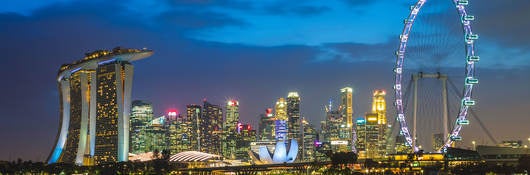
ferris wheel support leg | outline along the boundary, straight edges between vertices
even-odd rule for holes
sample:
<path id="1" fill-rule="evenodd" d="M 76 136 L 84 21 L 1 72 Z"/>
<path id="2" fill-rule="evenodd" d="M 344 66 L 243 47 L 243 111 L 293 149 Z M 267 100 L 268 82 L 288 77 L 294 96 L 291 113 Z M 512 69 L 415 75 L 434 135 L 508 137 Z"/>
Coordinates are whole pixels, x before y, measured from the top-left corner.
<path id="1" fill-rule="evenodd" d="M 443 138 L 447 137 L 449 136 L 448 125 L 448 106 L 447 87 L 447 76 L 440 76 L 440 80 L 442 81 L 442 87 L 443 109 Z"/>
<path id="2" fill-rule="evenodd" d="M 412 148 L 415 148 L 416 146 L 417 132 L 416 127 L 417 129 L 417 118 L 418 96 L 418 80 L 420 75 L 414 74 L 412 78 L 414 83 L 414 99 L 413 103 L 414 107 L 413 112 L 413 127 L 412 144 Z M 413 150 L 414 152 L 414 149 Z"/>

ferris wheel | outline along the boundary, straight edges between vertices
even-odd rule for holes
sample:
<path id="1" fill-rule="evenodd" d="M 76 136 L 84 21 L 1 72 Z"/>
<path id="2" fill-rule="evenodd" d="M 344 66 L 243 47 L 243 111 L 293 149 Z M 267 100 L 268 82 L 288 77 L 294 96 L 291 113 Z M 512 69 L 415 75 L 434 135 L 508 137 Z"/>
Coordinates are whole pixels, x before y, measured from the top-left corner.
<path id="1" fill-rule="evenodd" d="M 465 61 L 465 77 L 463 81 L 464 87 L 460 105 L 452 130 L 445 136 L 443 145 L 439 148 L 434 148 L 440 152 L 445 152 L 446 149 L 452 145 L 454 141 L 458 141 L 462 139 L 460 134 L 462 127 L 469 124 L 467 117 L 468 110 L 472 106 L 476 104 L 472 97 L 472 91 L 474 86 L 478 83 L 478 79 L 475 76 L 475 65 L 479 60 L 479 56 L 476 55 L 474 43 L 478 38 L 477 34 L 473 33 L 471 23 L 475 18 L 474 16 L 468 14 L 465 7 L 469 5 L 469 0 L 451 0 L 460 18 L 461 27 L 463 32 L 463 45 L 465 48 L 465 54 L 461 56 Z M 415 139 L 407 125 L 403 97 L 403 82 L 404 62 L 406 54 L 407 45 L 413 24 L 427 0 L 418 0 L 410 9 L 410 13 L 404 22 L 404 27 L 400 39 L 399 49 L 396 52 L 396 61 L 394 69 L 395 80 L 394 85 L 395 99 L 394 103 L 396 107 L 397 119 L 400 125 L 400 130 L 405 139 L 406 144 L 411 147 L 414 152 L 418 152 L 419 148 L 415 143 Z"/>

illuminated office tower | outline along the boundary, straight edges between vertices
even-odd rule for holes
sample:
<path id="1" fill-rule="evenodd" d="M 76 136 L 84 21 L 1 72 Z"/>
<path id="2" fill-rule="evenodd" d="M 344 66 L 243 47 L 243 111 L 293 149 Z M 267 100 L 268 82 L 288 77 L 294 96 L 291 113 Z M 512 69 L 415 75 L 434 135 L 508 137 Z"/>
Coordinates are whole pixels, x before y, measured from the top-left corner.
<path id="1" fill-rule="evenodd" d="M 372 112 L 372 113 L 376 113 L 378 116 L 378 124 L 383 124 L 383 125 L 387 123 L 386 110 L 386 105 L 385 98 L 386 92 L 382 90 L 375 90 L 373 95 Z"/>
<path id="2" fill-rule="evenodd" d="M 239 130 L 238 126 L 239 116 L 239 102 L 235 100 L 229 100 L 227 103 L 226 107 L 225 120 L 223 126 L 223 141 L 221 142 L 222 146 L 222 153 L 225 158 L 234 159 L 236 158 L 236 144 L 238 135 L 237 131 Z"/>
<path id="3" fill-rule="evenodd" d="M 347 87 L 340 89 L 341 94 L 340 97 L 341 98 L 340 105 L 340 111 L 343 116 L 345 116 L 346 124 L 347 127 L 352 127 L 353 125 L 353 118 L 352 120 L 353 112 L 353 101 L 352 97 L 353 89 L 350 87 Z"/>
<path id="4" fill-rule="evenodd" d="M 444 141 L 444 137 L 443 133 L 435 133 L 437 134 L 433 134 L 432 140 L 432 144 L 433 148 L 432 146 L 433 149 L 440 148 L 443 146 L 445 139 Z"/>
<path id="5" fill-rule="evenodd" d="M 218 105 L 213 105 L 206 101 L 204 101 L 202 117 L 200 123 L 200 151 L 212 154 L 221 155 L 221 140 L 223 115 L 222 108 Z"/>
<path id="6" fill-rule="evenodd" d="M 202 107 L 199 105 L 193 104 L 191 104 L 186 106 L 186 115 L 188 130 L 188 135 L 190 142 L 190 150 L 195 151 L 199 151 L 201 150 L 200 146 L 201 140 L 201 125 Z"/>
<path id="7" fill-rule="evenodd" d="M 236 133 L 237 133 L 235 149 L 235 159 L 246 161 L 249 161 L 250 159 L 248 151 L 251 150 L 251 142 L 256 142 L 256 130 L 253 130 L 250 124 L 244 124 L 238 123 L 237 129 Z"/>
<path id="8" fill-rule="evenodd" d="M 300 117 L 300 97 L 298 93 L 296 92 L 290 92 L 288 93 L 287 102 L 287 106 L 288 126 L 288 138 L 293 139 L 297 139 L 297 143 L 302 143 L 300 126 L 301 122 Z M 298 147 L 301 148 L 303 147 Z"/>
<path id="9" fill-rule="evenodd" d="M 384 138 L 381 137 L 384 136 L 380 134 L 381 127 L 378 123 L 378 115 L 375 113 L 369 113 L 365 115 L 366 122 L 365 129 L 366 136 L 365 137 L 365 144 L 366 158 L 380 158 L 380 150 L 379 141 Z"/>
<path id="10" fill-rule="evenodd" d="M 379 120 L 379 115 L 375 113 L 367 113 L 365 119 L 366 117 L 365 133 L 366 131 L 365 141 L 366 158 L 382 158 L 385 154 L 387 150 L 386 145 L 386 136 L 385 131 L 386 125 L 377 123 L 380 119 Z"/>
<path id="11" fill-rule="evenodd" d="M 382 137 L 379 141 L 379 156 L 383 156 L 390 152 L 391 150 L 390 144 L 386 144 L 392 141 L 390 126 L 386 123 L 388 123 L 386 113 L 386 99 L 385 101 L 386 92 L 383 90 L 375 90 L 373 94 L 372 111 L 372 113 L 376 113 L 378 117 L 378 124 L 380 128 L 379 133 Z"/>
<path id="12" fill-rule="evenodd" d="M 359 158 L 366 158 L 366 120 L 364 117 L 364 116 L 356 119 L 355 125 L 357 133 L 356 149 L 357 149 Z"/>
<path id="13" fill-rule="evenodd" d="M 86 54 L 84 58 L 71 64 L 62 65 L 59 71 L 57 79 L 60 95 L 60 126 L 54 147 L 48 159 L 48 163 L 55 163 L 62 162 L 80 165 L 89 165 L 110 162 L 127 161 L 129 150 L 129 121 L 131 106 L 131 91 L 133 71 L 133 67 L 130 62 L 148 57 L 153 54 L 151 50 L 123 49 L 118 47 L 111 51 L 101 50 Z"/>
<path id="14" fill-rule="evenodd" d="M 275 106 L 275 119 L 276 117 L 275 124 L 275 138 L 277 141 L 280 140 L 287 140 L 288 136 L 288 126 L 287 122 L 288 118 L 287 113 L 287 103 L 286 103 L 284 98 L 279 98 Z"/>
<path id="15" fill-rule="evenodd" d="M 132 101 L 132 107 L 130 119 L 130 139 L 129 152 L 136 154 L 140 153 L 144 153 L 146 149 L 147 132 L 147 128 L 150 121 L 153 120 L 153 109 L 150 103 L 138 100 Z"/>
<path id="16" fill-rule="evenodd" d="M 177 116 L 176 112 L 170 112 L 169 111 L 168 116 L 170 116 L 170 122 L 168 130 L 169 134 L 169 149 L 171 154 L 174 154 L 179 153 L 185 151 L 191 151 L 191 142 L 189 134 L 190 134 L 187 119 L 183 116 L 179 114 Z"/>
<path id="17" fill-rule="evenodd" d="M 275 141 L 275 120 L 274 116 L 272 112 L 272 108 L 267 108 L 265 113 L 260 115 L 259 132 L 259 136 L 258 140 L 261 141 Z"/>
<path id="18" fill-rule="evenodd" d="M 347 152 L 351 151 L 351 134 L 350 136 L 351 127 L 347 127 L 346 120 L 345 122 L 346 117 L 343 116 L 339 111 L 335 110 L 328 110 L 326 114 L 326 119 L 325 124 L 322 129 L 324 130 L 323 135 L 324 139 L 322 140 L 326 143 L 329 143 L 331 151 L 334 152 Z"/>
<path id="19" fill-rule="evenodd" d="M 164 150 L 169 149 L 168 140 L 168 134 L 169 122 L 166 116 L 160 116 L 150 121 L 147 128 L 147 134 L 148 136 L 146 142 L 147 142 L 146 146 L 146 150 L 143 152 L 152 152 L 157 151 L 161 152 Z"/>
<path id="20" fill-rule="evenodd" d="M 302 123 L 303 133 L 302 138 L 303 142 L 302 147 L 302 155 L 301 157 L 302 161 L 307 162 L 311 162 L 315 161 L 316 151 L 315 142 L 317 139 L 317 133 L 313 126 L 304 118 L 303 117 Z"/>
<path id="21" fill-rule="evenodd" d="M 340 113 L 343 117 L 342 121 L 346 124 L 343 126 L 341 126 L 341 133 L 347 137 L 348 144 L 350 147 L 348 151 L 356 151 L 354 145 L 356 141 L 357 137 L 354 125 L 353 124 L 353 99 L 352 95 L 354 90 L 350 87 L 346 87 L 341 89 L 340 90 L 340 102 L 339 111 Z"/>
<path id="22" fill-rule="evenodd" d="M 399 154 L 403 154 L 412 152 L 411 151 L 411 147 L 410 147 L 406 145 L 406 140 L 404 135 L 400 132 L 401 133 L 397 135 L 395 140 L 395 144 L 394 153 Z"/>

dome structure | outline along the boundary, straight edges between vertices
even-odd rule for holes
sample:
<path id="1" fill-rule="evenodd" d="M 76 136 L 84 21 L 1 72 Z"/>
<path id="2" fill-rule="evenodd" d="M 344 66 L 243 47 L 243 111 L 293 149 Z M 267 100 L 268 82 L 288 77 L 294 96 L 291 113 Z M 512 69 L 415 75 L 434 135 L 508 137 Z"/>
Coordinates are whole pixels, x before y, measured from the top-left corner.
<path id="1" fill-rule="evenodd" d="M 181 152 L 174 155 L 170 156 L 169 161 L 174 162 L 197 162 L 210 160 L 221 159 L 222 157 L 223 156 L 211 154 L 202 152 L 194 151 L 184 151 L 186 152 Z"/>

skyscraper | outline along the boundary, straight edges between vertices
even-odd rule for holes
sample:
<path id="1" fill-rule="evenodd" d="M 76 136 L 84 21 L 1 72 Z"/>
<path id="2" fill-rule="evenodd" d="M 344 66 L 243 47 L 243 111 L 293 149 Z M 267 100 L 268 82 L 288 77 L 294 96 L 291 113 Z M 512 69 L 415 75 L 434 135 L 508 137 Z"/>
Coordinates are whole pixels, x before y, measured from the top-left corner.
<path id="1" fill-rule="evenodd" d="M 151 104 L 144 101 L 136 100 L 132 102 L 132 107 L 130 121 L 130 148 L 129 152 L 136 154 L 142 153 L 146 150 L 147 130 L 148 125 L 151 120 L 153 120 L 153 109 Z"/>
<path id="2" fill-rule="evenodd" d="M 186 108 L 186 116 L 188 129 L 188 133 L 187 134 L 189 138 L 190 142 L 190 150 L 199 151 L 201 150 L 200 146 L 201 140 L 201 124 L 202 108 L 200 105 L 192 104 L 188 104 Z"/>
<path id="3" fill-rule="evenodd" d="M 275 139 L 278 140 L 287 140 L 288 136 L 288 126 L 287 122 L 288 118 L 287 113 L 287 103 L 286 103 L 284 98 L 279 98 L 275 106 L 275 119 L 276 117 L 275 126 Z"/>
<path id="4" fill-rule="evenodd" d="M 303 134 L 302 151 L 302 155 L 301 157 L 302 161 L 309 162 L 315 161 L 316 151 L 315 142 L 317 139 L 317 133 L 313 126 L 309 123 L 309 121 L 304 118 L 303 118 L 302 122 Z"/>
<path id="5" fill-rule="evenodd" d="M 123 49 L 118 47 L 111 51 L 105 50 L 100 50 L 87 54 L 82 60 L 69 64 L 62 65 L 59 71 L 57 79 L 61 98 L 61 126 L 58 131 L 56 143 L 48 159 L 48 163 L 64 162 L 82 165 L 96 164 L 108 162 L 127 161 L 129 150 L 129 123 L 131 104 L 131 93 L 133 66 L 129 63 L 152 55 L 152 50 Z"/>
<path id="6" fill-rule="evenodd" d="M 378 116 L 378 124 L 385 124 L 387 123 L 386 110 L 386 103 L 385 99 L 386 93 L 384 90 L 375 90 L 373 94 L 372 113 L 376 113 Z"/>
<path id="7" fill-rule="evenodd" d="M 240 129 L 236 127 L 238 127 L 239 117 L 239 102 L 235 100 L 229 100 L 227 103 L 226 107 L 225 120 L 223 126 L 223 141 L 221 142 L 222 146 L 222 151 L 223 155 L 225 158 L 234 159 L 236 158 L 236 149 L 238 137 L 238 132 L 236 132 Z"/>
<path id="8" fill-rule="evenodd" d="M 227 102 L 226 111 L 226 118 L 224 124 L 224 129 L 227 131 L 236 131 L 236 127 L 239 120 L 239 102 L 235 100 L 230 100 Z"/>
<path id="9" fill-rule="evenodd" d="M 345 127 L 341 126 L 341 133 L 348 137 L 347 141 L 349 142 L 349 151 L 356 151 L 355 146 L 356 141 L 357 137 L 355 129 L 355 127 L 353 124 L 353 99 L 352 95 L 354 90 L 350 87 L 346 87 L 341 89 L 340 90 L 340 100 L 341 98 L 339 110 L 341 115 L 343 116 L 343 120 L 345 120 Z"/>
<path id="10" fill-rule="evenodd" d="M 356 123 L 355 124 L 357 136 L 356 147 L 359 159 L 360 158 L 366 158 L 366 120 L 364 116 L 356 119 Z"/>
<path id="11" fill-rule="evenodd" d="M 290 92 L 288 93 L 287 102 L 287 106 L 288 126 L 288 138 L 292 139 L 296 139 L 298 143 L 302 143 L 300 126 L 301 122 L 300 117 L 300 97 L 297 92 Z M 303 147 L 298 147 L 301 148 Z"/>
<path id="12" fill-rule="evenodd" d="M 223 115 L 222 108 L 218 105 L 214 105 L 206 101 L 204 101 L 202 117 L 200 123 L 200 151 L 208 153 L 213 154 L 221 155 L 221 140 Z"/>
<path id="13" fill-rule="evenodd" d="M 184 151 L 188 151 L 195 150 L 191 148 L 191 140 L 190 135 L 191 131 L 188 126 L 189 123 L 186 118 L 179 114 L 177 116 L 175 112 L 169 112 L 170 119 L 169 130 L 169 149 L 171 154 L 174 154 L 179 153 Z M 172 117 L 173 113 L 174 113 L 176 117 Z"/>
<path id="14" fill-rule="evenodd" d="M 272 112 L 272 108 L 267 108 L 265 113 L 264 114 L 260 114 L 259 133 L 259 141 L 275 141 L 275 120 L 274 115 Z"/>
<path id="15" fill-rule="evenodd" d="M 341 89 L 340 90 L 341 94 L 340 95 L 341 100 L 340 107 L 341 114 L 345 116 L 346 124 L 348 127 L 352 127 L 353 125 L 353 118 L 352 120 L 353 112 L 353 101 L 352 97 L 353 89 L 350 87 L 346 87 Z"/>
<path id="16" fill-rule="evenodd" d="M 249 161 L 250 159 L 248 152 L 251 148 L 251 142 L 255 142 L 257 140 L 256 137 L 256 130 L 252 129 L 251 125 L 249 124 L 243 124 L 239 123 L 238 125 L 235 149 L 235 159 L 237 159 L 245 161 Z"/>
<path id="17" fill-rule="evenodd" d="M 384 156 L 389 151 L 387 147 L 388 137 L 390 137 L 387 131 L 388 127 L 387 125 L 386 110 L 385 95 L 385 91 L 381 90 L 375 90 L 373 96 L 373 100 L 372 109 L 371 113 L 367 113 L 365 116 L 365 130 L 359 132 L 364 132 L 365 136 L 364 139 L 364 143 L 366 155 L 366 158 L 380 158 Z"/>

